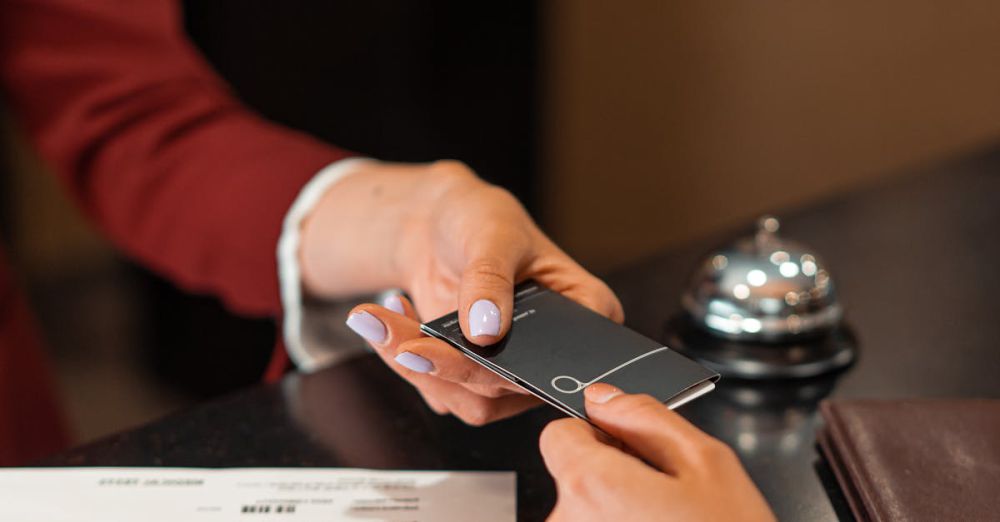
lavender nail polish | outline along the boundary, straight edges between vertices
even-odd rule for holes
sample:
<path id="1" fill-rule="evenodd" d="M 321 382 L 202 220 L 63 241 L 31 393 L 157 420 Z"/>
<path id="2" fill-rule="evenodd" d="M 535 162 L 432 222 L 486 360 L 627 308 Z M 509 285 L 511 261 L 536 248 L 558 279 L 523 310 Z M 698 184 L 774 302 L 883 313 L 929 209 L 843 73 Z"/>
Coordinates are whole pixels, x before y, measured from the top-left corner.
<path id="1" fill-rule="evenodd" d="M 394 312 L 405 315 L 405 310 L 403 306 L 402 302 L 398 294 L 391 294 L 386 297 L 383 302 L 383 307 L 384 307 Z"/>
<path id="2" fill-rule="evenodd" d="M 479 299 L 470 307 L 468 319 L 471 337 L 483 335 L 495 336 L 500 334 L 500 312 L 497 306 L 489 300 L 483 299 Z"/>
<path id="3" fill-rule="evenodd" d="M 367 312 L 362 311 L 350 315 L 346 321 L 346 325 L 359 335 L 370 342 L 376 343 L 380 343 L 385 340 L 387 332 L 385 327 L 382 322 L 373 315 Z"/>
<path id="4" fill-rule="evenodd" d="M 409 352 L 402 352 L 395 357 L 395 361 L 401 365 L 415 372 L 422 373 L 427 373 L 434 370 L 434 365 L 427 359 L 419 355 Z"/>

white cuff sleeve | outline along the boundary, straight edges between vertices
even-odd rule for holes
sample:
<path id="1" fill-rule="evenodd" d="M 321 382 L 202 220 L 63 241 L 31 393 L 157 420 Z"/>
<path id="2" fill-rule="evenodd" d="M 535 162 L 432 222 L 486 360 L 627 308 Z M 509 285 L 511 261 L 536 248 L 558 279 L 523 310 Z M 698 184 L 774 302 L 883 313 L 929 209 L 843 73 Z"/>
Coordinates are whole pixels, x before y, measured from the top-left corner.
<path id="1" fill-rule="evenodd" d="M 329 188 L 352 172 L 362 163 L 375 161 L 363 158 L 349 158 L 332 163 L 318 172 L 302 189 L 286 215 L 277 248 L 277 258 L 281 300 L 284 312 L 283 327 L 284 342 L 291 360 L 303 371 L 310 372 L 330 365 L 363 351 L 363 345 L 359 345 L 358 349 L 334 347 L 322 342 L 311 342 L 304 330 L 306 310 L 303 297 L 298 258 L 301 224 Z"/>

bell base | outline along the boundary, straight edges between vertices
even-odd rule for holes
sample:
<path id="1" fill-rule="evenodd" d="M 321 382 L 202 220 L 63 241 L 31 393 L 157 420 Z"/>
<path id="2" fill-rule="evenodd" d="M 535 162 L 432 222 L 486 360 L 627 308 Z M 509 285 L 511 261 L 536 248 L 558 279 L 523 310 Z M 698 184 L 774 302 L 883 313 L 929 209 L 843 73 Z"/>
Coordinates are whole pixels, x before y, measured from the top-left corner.
<path id="1" fill-rule="evenodd" d="M 665 336 L 667 346 L 696 360 L 726 377 L 754 380 L 771 379 L 795 379 L 812 377 L 838 371 L 848 367 L 857 359 L 857 340 L 850 328 L 842 324 L 820 337 L 796 340 L 784 343 L 740 342 L 720 338 L 697 326 L 688 314 L 680 314 L 667 321 Z"/>

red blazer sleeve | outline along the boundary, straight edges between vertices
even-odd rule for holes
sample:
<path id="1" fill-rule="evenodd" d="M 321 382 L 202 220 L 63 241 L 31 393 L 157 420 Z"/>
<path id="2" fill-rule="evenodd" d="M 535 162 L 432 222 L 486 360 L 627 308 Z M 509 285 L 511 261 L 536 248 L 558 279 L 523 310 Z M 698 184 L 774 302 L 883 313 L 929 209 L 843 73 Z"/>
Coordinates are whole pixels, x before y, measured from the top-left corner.
<path id="1" fill-rule="evenodd" d="M 0 0 L 0 77 L 10 108 L 37 148 L 107 235 L 129 254 L 189 290 L 217 294 L 236 312 L 275 316 L 280 310 L 275 255 L 282 219 L 301 187 L 322 167 L 347 155 L 302 134 L 264 121 L 241 106 L 183 35 L 177 4 L 166 0 Z"/>

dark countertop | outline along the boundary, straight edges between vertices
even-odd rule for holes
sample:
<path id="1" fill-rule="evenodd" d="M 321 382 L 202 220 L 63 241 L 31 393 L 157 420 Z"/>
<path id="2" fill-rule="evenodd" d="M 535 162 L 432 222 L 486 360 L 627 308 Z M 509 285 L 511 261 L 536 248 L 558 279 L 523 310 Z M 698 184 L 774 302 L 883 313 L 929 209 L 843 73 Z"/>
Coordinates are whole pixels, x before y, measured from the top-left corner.
<path id="1" fill-rule="evenodd" d="M 1000 397 L 1000 314 L 996 307 L 1000 291 L 997 262 L 1000 258 L 1000 149 L 910 174 L 782 216 L 782 234 L 805 242 L 823 255 L 833 274 L 861 348 L 858 363 L 840 375 L 806 380 L 750 383 L 724 378 L 717 391 L 679 410 L 705 430 L 733 445 L 781 520 L 829 520 L 849 516 L 815 449 L 816 405 L 822 397 Z M 537 452 L 537 435 L 544 425 L 561 414 L 548 407 L 481 428 L 468 427 L 449 417 L 439 417 L 425 407 L 417 394 L 371 355 L 310 375 L 290 375 L 280 385 L 256 387 L 49 459 L 44 465 L 187 466 L 335 466 L 416 469 L 518 470 L 519 519 L 542 520 L 554 504 L 554 491 Z M 679 296 L 688 274 L 708 249 L 737 234 L 726 234 L 665 252 L 607 278 L 623 301 L 630 326 L 651 337 L 664 339 L 666 320 L 679 311 Z"/>

